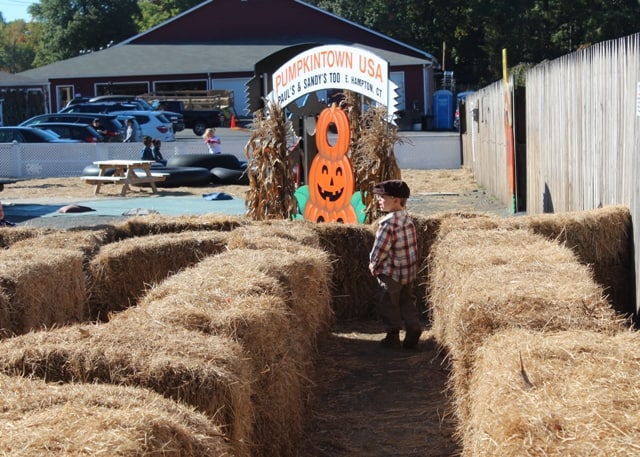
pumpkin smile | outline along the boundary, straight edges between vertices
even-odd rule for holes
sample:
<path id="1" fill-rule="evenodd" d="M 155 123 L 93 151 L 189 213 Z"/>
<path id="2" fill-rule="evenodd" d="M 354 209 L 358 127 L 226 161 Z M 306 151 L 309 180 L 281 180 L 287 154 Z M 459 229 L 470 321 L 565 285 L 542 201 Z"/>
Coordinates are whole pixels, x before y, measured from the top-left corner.
<path id="1" fill-rule="evenodd" d="M 318 192 L 322 199 L 334 202 L 339 200 L 343 194 L 344 188 L 342 188 L 334 192 L 329 191 L 322 188 L 321 185 L 318 185 Z"/>

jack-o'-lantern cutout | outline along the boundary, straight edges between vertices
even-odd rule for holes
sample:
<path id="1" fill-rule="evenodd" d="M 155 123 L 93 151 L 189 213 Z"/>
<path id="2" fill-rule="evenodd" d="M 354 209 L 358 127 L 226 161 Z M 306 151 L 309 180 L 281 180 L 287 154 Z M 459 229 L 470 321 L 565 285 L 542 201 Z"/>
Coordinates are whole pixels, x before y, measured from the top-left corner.
<path id="1" fill-rule="evenodd" d="M 350 143 L 350 132 L 348 119 L 344 111 L 333 105 L 321 112 L 316 125 L 316 144 L 318 153 L 313 160 L 309 170 L 309 199 L 304 210 L 304 218 L 317 222 L 338 222 L 357 223 L 356 213 L 351 204 L 351 199 L 355 189 L 355 177 L 350 160 L 347 154 Z M 337 138 L 335 144 L 331 145 L 328 141 L 329 128 L 332 123 L 337 128 Z"/>

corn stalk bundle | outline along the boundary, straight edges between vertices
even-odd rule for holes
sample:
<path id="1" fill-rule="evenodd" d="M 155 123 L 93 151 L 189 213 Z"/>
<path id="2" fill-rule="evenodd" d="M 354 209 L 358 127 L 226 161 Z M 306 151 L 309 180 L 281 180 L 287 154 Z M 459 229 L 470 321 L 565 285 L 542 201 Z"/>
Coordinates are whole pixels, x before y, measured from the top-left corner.
<path id="1" fill-rule="evenodd" d="M 247 216 L 255 220 L 289 219 L 296 209 L 296 202 L 294 197 L 295 185 L 295 178 L 293 170 L 293 165 L 287 144 L 287 138 L 291 136 L 292 128 L 290 123 L 285 118 L 283 108 L 269 101 L 268 107 L 265 113 L 258 111 L 254 117 L 254 129 L 244 151 L 248 160 L 249 189 L 246 198 Z"/>
<path id="2" fill-rule="evenodd" d="M 373 186 L 378 182 L 390 179 L 398 179 L 402 176 L 394 154 L 394 145 L 401 141 L 396 127 L 387 122 L 387 109 L 383 106 L 372 106 L 367 110 L 360 113 L 358 121 L 351 128 L 356 130 L 352 135 L 351 159 L 359 189 L 364 197 L 363 202 L 366 206 L 366 222 L 370 223 L 379 216 L 372 192 Z"/>

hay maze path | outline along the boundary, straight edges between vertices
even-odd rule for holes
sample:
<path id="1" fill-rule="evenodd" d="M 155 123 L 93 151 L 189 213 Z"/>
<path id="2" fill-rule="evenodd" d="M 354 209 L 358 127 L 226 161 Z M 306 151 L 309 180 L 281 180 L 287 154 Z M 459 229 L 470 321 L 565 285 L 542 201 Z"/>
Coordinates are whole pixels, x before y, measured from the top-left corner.
<path id="1" fill-rule="evenodd" d="M 446 381 L 448 373 L 443 355 L 428 332 L 423 334 L 417 351 L 386 350 L 379 347 L 378 342 L 384 335 L 378 322 L 369 321 L 335 323 L 329 337 L 320 344 L 316 380 L 318 387 L 305 428 L 304 440 L 298 455 L 308 457 L 368 456 L 373 457 L 439 457 L 459 455 L 460 450 L 452 436 L 455 426 L 453 420 L 447 413 Z"/>

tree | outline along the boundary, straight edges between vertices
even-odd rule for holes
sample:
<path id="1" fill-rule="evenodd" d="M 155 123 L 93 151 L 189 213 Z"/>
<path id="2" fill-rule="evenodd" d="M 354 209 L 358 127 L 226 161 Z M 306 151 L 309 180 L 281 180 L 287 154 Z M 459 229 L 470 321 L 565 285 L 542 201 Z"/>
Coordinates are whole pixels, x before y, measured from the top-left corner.
<path id="1" fill-rule="evenodd" d="M 139 4 L 141 12 L 141 17 L 135 22 L 140 32 L 147 30 L 195 6 L 202 2 L 199 0 L 141 0 Z"/>
<path id="2" fill-rule="evenodd" d="M 349 0 L 305 0 L 323 9 L 433 54 L 442 67 L 455 71 L 458 84 L 462 81 L 467 85 L 483 85 L 500 79 L 502 75 L 502 49 L 507 48 L 510 65 L 535 63 L 548 59 L 553 59 L 592 43 L 623 37 L 640 31 L 640 2 L 636 0 L 577 0 L 570 2 L 558 0 L 450 0 L 445 3 L 437 0 L 363 0 L 356 2 Z M 443 43 L 446 43 L 446 54 L 442 58 Z"/>
<path id="3" fill-rule="evenodd" d="M 76 56 L 83 51 L 94 51 L 104 48 L 133 36 L 138 32 L 135 22 L 140 16 L 140 9 L 136 0 L 61 0 L 41 0 L 29 7 L 29 12 L 35 20 L 43 24 L 43 35 L 36 56 L 36 65 L 42 65 Z"/>
<path id="4" fill-rule="evenodd" d="M 30 30 L 34 28 L 23 20 L 16 20 L 6 24 L 0 15 L 0 70 L 12 73 L 24 71 L 32 67 L 35 54 L 35 48 L 33 42 L 33 35 Z"/>

